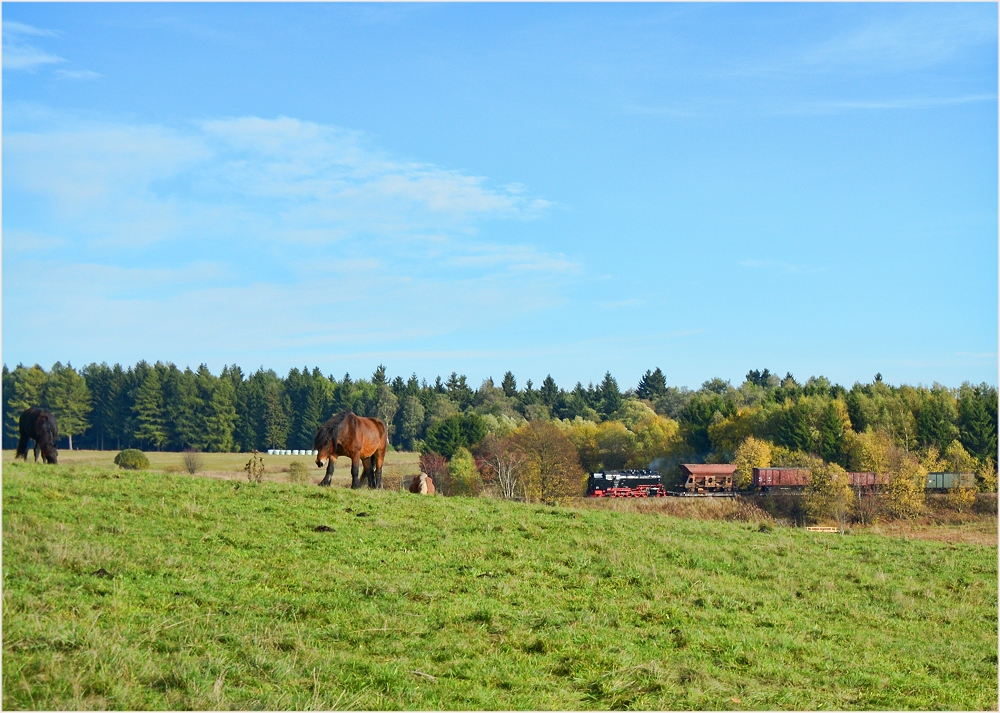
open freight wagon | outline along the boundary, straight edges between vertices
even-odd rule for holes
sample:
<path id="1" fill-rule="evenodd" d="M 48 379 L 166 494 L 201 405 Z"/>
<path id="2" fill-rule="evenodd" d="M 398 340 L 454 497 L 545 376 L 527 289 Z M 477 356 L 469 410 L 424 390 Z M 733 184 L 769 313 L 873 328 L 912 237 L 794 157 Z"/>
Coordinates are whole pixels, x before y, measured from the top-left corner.
<path id="1" fill-rule="evenodd" d="M 770 468 L 754 468 L 752 474 L 752 486 L 765 491 L 772 488 L 803 488 L 809 485 L 811 480 L 811 469 L 797 468 L 772 467 Z M 888 475 L 871 472 L 846 472 L 850 486 L 857 488 L 874 488 L 888 485 L 889 481 Z"/>
<path id="2" fill-rule="evenodd" d="M 752 483 L 754 487 L 765 490 L 773 488 L 798 488 L 806 486 L 810 483 L 811 473 L 810 469 L 774 467 L 769 468 L 753 468 L 752 475 Z"/>
<path id="3" fill-rule="evenodd" d="M 684 488 L 687 493 L 692 494 L 729 492 L 733 490 L 733 475 L 736 470 L 736 466 L 731 464 L 681 464 L 680 468 L 684 479 Z"/>

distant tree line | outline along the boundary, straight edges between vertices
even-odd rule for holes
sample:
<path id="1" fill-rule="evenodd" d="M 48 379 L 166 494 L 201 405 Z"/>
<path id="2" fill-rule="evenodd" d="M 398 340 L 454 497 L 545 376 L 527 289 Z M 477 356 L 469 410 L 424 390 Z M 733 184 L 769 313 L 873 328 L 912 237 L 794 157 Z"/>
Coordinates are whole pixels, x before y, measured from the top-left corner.
<path id="1" fill-rule="evenodd" d="M 788 373 L 782 378 L 766 369 L 750 371 L 739 387 L 716 377 L 695 390 L 668 385 L 662 369 L 648 370 L 635 387 L 622 390 L 610 372 L 599 382 L 564 390 L 549 375 L 537 387 L 530 379 L 521 386 L 509 370 L 497 386 L 491 377 L 472 389 L 465 376 L 453 372 L 447 379 L 390 378 L 382 365 L 368 379 L 325 375 L 317 368 L 292 368 L 284 378 L 264 368 L 246 375 L 239 366 L 226 366 L 217 377 L 203 364 L 195 371 L 168 363 L 143 361 L 131 367 L 93 363 L 77 371 L 70 365 L 3 367 L 4 448 L 16 445 L 18 415 L 26 408 L 39 404 L 55 412 L 64 444 L 74 448 L 230 451 L 276 448 L 310 448 L 318 426 L 332 414 L 346 408 L 387 422 L 393 448 L 437 453 L 448 460 L 461 448 L 469 449 L 489 434 L 504 436 L 531 422 L 556 423 L 576 448 L 584 470 L 693 461 L 732 461 L 740 445 L 751 437 L 787 451 L 806 453 L 847 468 L 858 445 L 853 435 L 878 432 L 905 453 L 946 452 L 953 442 L 982 464 L 997 453 L 997 388 L 967 383 L 958 388 L 888 385 L 878 374 L 872 382 L 846 388 L 819 376 L 800 383 Z"/>

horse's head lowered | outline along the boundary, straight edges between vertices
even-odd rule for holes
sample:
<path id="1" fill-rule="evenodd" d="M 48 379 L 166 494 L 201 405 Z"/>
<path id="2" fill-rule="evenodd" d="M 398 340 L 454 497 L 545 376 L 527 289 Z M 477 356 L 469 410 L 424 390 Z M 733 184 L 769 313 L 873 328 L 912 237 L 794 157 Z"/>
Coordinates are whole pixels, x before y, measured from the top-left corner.
<path id="1" fill-rule="evenodd" d="M 56 447 L 51 444 L 44 444 L 40 446 L 41 453 L 43 457 L 43 462 L 55 465 L 57 464 L 58 452 Z"/>
<path id="2" fill-rule="evenodd" d="M 47 413 L 43 413 L 36 424 L 36 442 L 40 450 L 43 457 L 43 462 L 54 465 L 57 464 L 58 452 L 55 443 L 58 437 L 58 430 L 51 416 Z"/>
<path id="3" fill-rule="evenodd" d="M 336 454 L 337 432 L 342 422 L 351 411 L 347 410 L 333 416 L 326 422 L 320 426 L 314 439 L 313 449 L 317 451 L 316 464 L 318 468 L 322 468 L 327 460 L 336 458 Z"/>

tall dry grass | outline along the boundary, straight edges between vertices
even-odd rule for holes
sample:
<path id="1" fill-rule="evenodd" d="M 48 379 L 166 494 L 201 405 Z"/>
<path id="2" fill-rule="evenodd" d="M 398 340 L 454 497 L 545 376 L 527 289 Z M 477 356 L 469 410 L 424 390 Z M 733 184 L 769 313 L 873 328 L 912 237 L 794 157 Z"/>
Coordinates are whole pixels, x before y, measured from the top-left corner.
<path id="1" fill-rule="evenodd" d="M 705 520 L 717 520 L 751 522 L 773 521 L 773 517 L 751 500 L 738 496 L 733 498 L 695 498 L 673 497 L 651 498 L 580 498 L 574 501 L 573 505 L 583 507 L 620 512 L 654 513 L 676 517 Z"/>

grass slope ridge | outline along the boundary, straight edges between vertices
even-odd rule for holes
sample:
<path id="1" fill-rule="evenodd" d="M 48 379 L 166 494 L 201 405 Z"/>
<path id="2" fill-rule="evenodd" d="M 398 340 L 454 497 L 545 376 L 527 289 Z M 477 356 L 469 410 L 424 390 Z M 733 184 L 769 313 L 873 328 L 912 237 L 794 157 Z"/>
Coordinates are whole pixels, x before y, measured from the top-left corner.
<path id="1" fill-rule="evenodd" d="M 783 528 L 765 534 L 741 523 L 706 522 L 638 514 L 550 508 L 485 499 L 431 498 L 406 494 L 274 484 L 255 485 L 156 473 L 6 464 L 3 483 L 3 708 L 248 709 L 569 709 L 577 708 L 801 709 L 988 709 L 997 701 L 997 548 L 866 536 L 824 536 Z"/>

